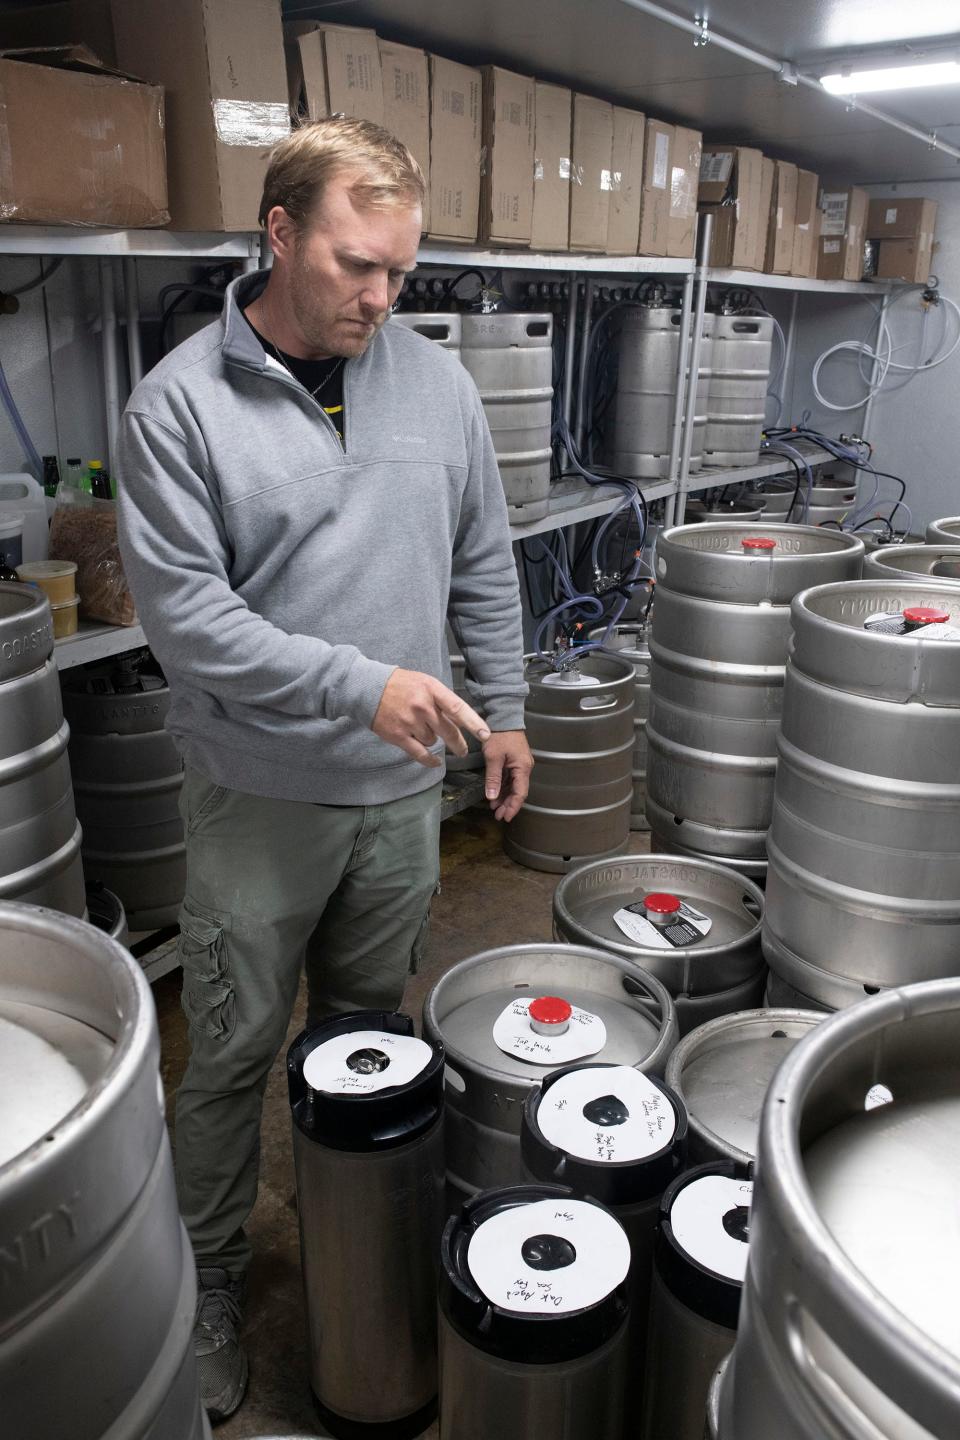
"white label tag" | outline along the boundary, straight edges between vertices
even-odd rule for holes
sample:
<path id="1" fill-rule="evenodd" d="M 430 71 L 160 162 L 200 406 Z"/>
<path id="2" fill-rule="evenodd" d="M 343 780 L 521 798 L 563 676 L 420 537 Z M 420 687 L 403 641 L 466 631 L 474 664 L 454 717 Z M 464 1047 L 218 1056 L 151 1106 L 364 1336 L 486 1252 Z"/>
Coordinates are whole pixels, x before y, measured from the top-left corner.
<path id="1" fill-rule="evenodd" d="M 885 214 L 884 221 L 885 225 L 891 225 L 896 223 L 897 219 L 897 207 L 890 207 L 885 210 Z"/>
<path id="2" fill-rule="evenodd" d="M 512 1312 L 535 1314 L 561 1314 L 595 1305 L 607 1297 L 626 1278 L 630 1263 L 630 1244 L 620 1223 L 609 1213 L 582 1200 L 543 1200 L 504 1211 L 481 1224 L 471 1238 L 467 1250 L 467 1264 L 476 1284 L 491 1303 Z"/>
<path id="3" fill-rule="evenodd" d="M 670 1222 L 676 1242 L 694 1259 L 716 1274 L 741 1283 L 746 1271 L 748 1246 L 746 1232 L 753 1191 L 753 1183 L 724 1176 L 707 1175 L 690 1183 L 680 1191 L 671 1209 Z"/>
<path id="4" fill-rule="evenodd" d="M 545 1138 L 568 1154 L 596 1162 L 617 1163 L 639 1160 L 655 1154 L 670 1142 L 676 1130 L 676 1115 L 667 1097 L 641 1072 L 629 1066 L 578 1070 L 562 1076 L 541 1096 L 536 1119 Z"/>
<path id="5" fill-rule="evenodd" d="M 823 254 L 835 254 L 840 252 L 841 244 L 840 240 L 825 240 L 823 243 Z"/>
<path id="6" fill-rule="evenodd" d="M 510 1055 L 536 1065 L 560 1066 L 599 1052 L 606 1045 L 606 1028 L 600 1017 L 573 1006 L 568 1028 L 564 1033 L 557 1035 L 543 1035 L 534 1030 L 529 1017 L 529 1006 L 533 997 L 511 1001 L 494 1022 L 493 1038 L 498 1047 Z"/>
<path id="7" fill-rule="evenodd" d="M 643 902 L 639 901 L 615 912 L 613 919 L 622 932 L 637 944 L 647 948 L 668 950 L 694 944 L 707 935 L 712 927 L 712 919 L 683 901 L 674 919 L 666 926 L 657 926 L 643 914 Z"/>
<path id="8" fill-rule="evenodd" d="M 706 152 L 702 154 L 700 170 L 700 182 L 705 183 L 726 183 L 729 179 L 732 170 L 733 158 L 733 152 Z"/>
<path id="9" fill-rule="evenodd" d="M 366 1094 L 408 1083 L 424 1070 L 431 1060 L 432 1048 L 423 1041 L 413 1037 L 368 1030 L 351 1032 L 337 1036 L 317 1046 L 306 1058 L 303 1068 L 304 1081 L 314 1090 L 332 1094 Z"/>
<path id="10" fill-rule="evenodd" d="M 846 192 L 822 192 L 820 207 L 822 212 L 821 229 L 821 236 L 843 236 L 846 226 L 848 196 Z"/>
<path id="11" fill-rule="evenodd" d="M 653 171 L 651 183 L 653 188 L 666 189 L 668 185 L 669 171 L 669 155 L 670 139 L 669 135 L 663 132 L 657 132 L 655 136 L 655 147 Z"/>

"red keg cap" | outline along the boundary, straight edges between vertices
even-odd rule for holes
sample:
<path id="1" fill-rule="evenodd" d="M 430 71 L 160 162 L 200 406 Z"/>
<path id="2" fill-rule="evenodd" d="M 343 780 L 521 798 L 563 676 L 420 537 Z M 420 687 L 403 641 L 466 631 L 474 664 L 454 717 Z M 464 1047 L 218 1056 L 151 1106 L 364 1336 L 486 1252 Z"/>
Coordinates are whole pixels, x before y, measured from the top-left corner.
<path id="1" fill-rule="evenodd" d="M 759 536 L 755 537 L 744 538 L 741 543 L 744 550 L 751 551 L 770 551 L 776 548 L 778 542 L 774 539 L 769 537 Z"/>
<path id="2" fill-rule="evenodd" d="M 552 1026 L 565 1025 L 569 1022 L 572 1015 L 572 1007 L 569 1002 L 558 996 L 542 996 L 531 1001 L 528 1012 L 531 1019 L 542 1026 Z"/>
<path id="3" fill-rule="evenodd" d="M 681 901 L 677 896 L 667 893 L 656 892 L 646 895 L 643 902 L 645 909 L 648 913 L 662 916 L 676 914 L 681 909 Z"/>
<path id="4" fill-rule="evenodd" d="M 934 623 L 946 623 L 950 620 L 949 612 L 932 607 L 918 606 L 903 609 L 903 620 L 912 625 L 924 625 Z"/>

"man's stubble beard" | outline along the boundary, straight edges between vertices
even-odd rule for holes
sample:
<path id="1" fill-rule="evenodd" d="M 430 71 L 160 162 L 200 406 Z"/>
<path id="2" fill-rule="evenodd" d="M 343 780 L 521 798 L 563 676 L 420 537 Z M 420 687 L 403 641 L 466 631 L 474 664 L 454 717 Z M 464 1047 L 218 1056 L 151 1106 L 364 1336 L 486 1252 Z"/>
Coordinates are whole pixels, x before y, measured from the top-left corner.
<path id="1" fill-rule="evenodd" d="M 311 350 L 320 355 L 333 357 L 356 358 L 363 354 L 373 342 L 391 312 L 387 313 L 383 320 L 371 322 L 376 327 L 369 336 L 359 337 L 351 344 L 335 333 L 335 321 L 325 319 L 316 302 L 316 286 L 307 274 L 306 268 L 298 257 L 291 279 L 290 294 L 300 328 Z"/>

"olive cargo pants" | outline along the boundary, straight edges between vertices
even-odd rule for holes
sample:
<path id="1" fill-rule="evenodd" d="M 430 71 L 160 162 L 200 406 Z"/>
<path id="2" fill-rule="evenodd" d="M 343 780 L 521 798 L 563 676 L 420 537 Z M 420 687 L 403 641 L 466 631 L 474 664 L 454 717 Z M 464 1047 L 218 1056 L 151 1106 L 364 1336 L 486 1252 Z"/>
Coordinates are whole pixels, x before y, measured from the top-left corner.
<path id="1" fill-rule="evenodd" d="M 187 887 L 181 914 L 179 957 L 183 970 L 182 1004 L 189 1023 L 190 1057 L 177 1097 L 175 1156 L 179 1205 L 199 1266 L 222 1266 L 234 1274 L 244 1271 L 251 1254 L 243 1229 L 257 1195 L 262 1102 L 270 1069 L 284 1040 L 305 962 L 308 986 L 308 1025 L 331 1013 L 368 1008 L 397 1009 L 408 973 L 418 965 L 439 872 L 440 784 L 413 796 L 376 806 L 328 806 L 257 797 L 220 787 L 187 769 L 181 799 L 187 846 Z"/>

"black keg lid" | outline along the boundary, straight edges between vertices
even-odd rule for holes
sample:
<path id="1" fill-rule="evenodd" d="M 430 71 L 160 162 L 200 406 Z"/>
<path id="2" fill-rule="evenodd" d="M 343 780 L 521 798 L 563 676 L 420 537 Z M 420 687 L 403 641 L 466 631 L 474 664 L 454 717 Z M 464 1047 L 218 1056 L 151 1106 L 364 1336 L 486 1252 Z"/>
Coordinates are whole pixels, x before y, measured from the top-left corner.
<path id="1" fill-rule="evenodd" d="M 654 1259 L 663 1282 L 680 1302 L 702 1317 L 731 1330 L 736 1330 L 745 1267 L 753 1186 L 753 1163 L 728 1162 L 703 1165 L 685 1172 L 673 1182 L 662 1196 Z"/>
<path id="2" fill-rule="evenodd" d="M 444 1051 L 440 1042 L 415 1041 L 413 1019 L 402 1014 L 380 1011 L 360 1011 L 333 1017 L 298 1035 L 287 1052 L 288 1091 L 294 1122 L 305 1136 L 334 1148 L 356 1152 L 395 1148 L 414 1140 L 435 1122 L 442 1108 Z M 396 1085 L 383 1083 L 392 1064 L 400 1078 Z M 366 1032 L 353 1049 L 348 1037 Z M 392 1056 L 393 1036 L 404 1041 Z M 425 1046 L 419 1054 L 408 1042 Z"/>
<path id="3" fill-rule="evenodd" d="M 687 1116 L 682 1100 L 659 1080 L 629 1067 L 603 1062 L 570 1065 L 547 1076 L 539 1087 L 531 1090 L 524 1104 L 521 1128 L 521 1146 L 525 1167 L 540 1181 L 566 1185 L 613 1208 L 635 1205 L 660 1195 L 681 1170 L 686 1156 Z M 551 1138 L 543 1133 L 540 1109 L 552 1090 L 555 1103 L 560 1092 L 570 1091 L 571 1135 L 567 1145 L 560 1138 L 556 1103 L 551 1104 Z M 630 1091 L 616 1082 L 621 1071 L 629 1071 Z"/>
<path id="4" fill-rule="evenodd" d="M 484 1191 L 470 1200 L 446 1223 L 441 1244 L 440 1297 L 446 1318 L 470 1343 L 488 1353 L 516 1363 L 546 1364 L 575 1359 L 596 1350 L 615 1334 L 628 1316 L 627 1270 L 629 1266 L 629 1242 L 616 1217 L 594 1201 L 574 1195 L 569 1187 L 544 1184 L 531 1184 Z M 558 1203 L 556 1223 L 531 1221 L 531 1234 L 501 1244 L 499 1231 L 494 1235 L 503 1258 L 505 1282 L 516 1287 L 506 1293 L 512 1298 L 499 1303 L 482 1290 L 467 1260 L 472 1241 L 483 1226 L 510 1212 L 525 1210 L 541 1202 Z M 623 1268 L 610 1288 L 579 1308 L 565 1308 L 560 1288 L 565 1270 L 577 1263 L 594 1274 L 594 1290 L 598 1284 L 587 1247 L 617 1265 L 610 1251 L 623 1249 Z M 527 1291 L 553 1291 L 556 1309 L 522 1309 Z M 509 1273 L 511 1250 L 515 1245 L 522 1260 L 515 1277 Z M 532 1294 L 531 1306 L 547 1303 Z M 592 1234 L 586 1235 L 583 1220 L 589 1221 Z"/>

